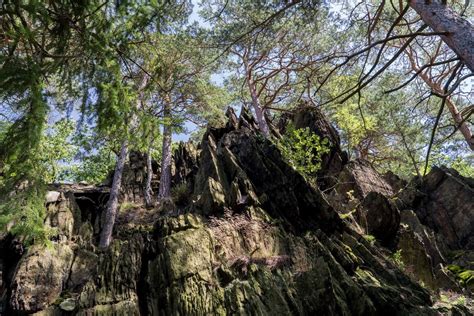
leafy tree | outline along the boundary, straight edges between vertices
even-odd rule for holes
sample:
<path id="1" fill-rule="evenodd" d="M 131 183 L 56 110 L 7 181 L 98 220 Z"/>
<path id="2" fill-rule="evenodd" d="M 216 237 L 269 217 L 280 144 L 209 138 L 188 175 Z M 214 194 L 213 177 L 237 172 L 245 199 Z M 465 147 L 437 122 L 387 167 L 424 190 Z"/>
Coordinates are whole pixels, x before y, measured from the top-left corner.
<path id="1" fill-rule="evenodd" d="M 313 41 L 311 34 L 315 29 L 309 30 L 307 22 L 308 17 L 303 14 L 308 12 L 294 11 L 290 10 L 293 3 L 286 5 L 275 2 L 238 1 L 234 2 L 222 1 L 208 1 L 203 12 L 204 16 L 212 20 L 215 34 L 215 39 L 220 45 L 225 45 L 228 52 L 227 56 L 228 68 L 235 70 L 235 75 L 227 82 L 234 85 L 234 89 L 238 91 L 244 103 L 251 103 L 256 119 L 261 131 L 267 136 L 271 135 L 267 120 L 270 111 L 278 106 L 287 104 L 295 101 L 295 96 L 299 94 L 296 90 L 307 83 L 305 72 L 312 72 L 311 67 L 314 63 L 313 59 L 319 47 Z M 272 23 L 265 23 L 269 16 L 274 16 Z M 238 37 L 233 42 L 228 40 L 233 36 Z M 240 36 L 245 29 L 250 29 Z M 218 17 L 214 14 L 218 9 Z"/>
<path id="2" fill-rule="evenodd" d="M 285 134 L 278 144 L 283 155 L 295 169 L 308 179 L 313 178 L 316 172 L 320 170 L 323 155 L 329 152 L 328 140 L 325 138 L 321 140 L 317 134 L 311 132 L 309 128 L 294 129 L 291 125 L 289 125 Z"/>
<path id="3" fill-rule="evenodd" d="M 159 200 L 171 198 L 171 163 L 172 133 L 178 129 L 187 119 L 197 124 L 202 124 L 217 116 L 223 116 L 222 108 L 226 102 L 226 95 L 223 90 L 214 85 L 210 79 L 209 61 L 212 56 L 212 51 L 203 50 L 202 47 L 206 44 L 204 35 L 201 30 L 192 27 L 186 30 L 178 29 L 174 34 L 153 34 L 142 48 L 147 53 L 145 63 L 150 70 L 153 86 L 150 92 L 153 103 L 149 104 L 149 112 L 161 117 L 163 126 L 162 139 L 161 175 L 158 196 Z"/>
<path id="4" fill-rule="evenodd" d="M 46 183 L 50 183 L 63 180 L 67 174 L 67 171 L 74 158 L 77 148 L 71 141 L 75 126 L 73 121 L 62 119 L 55 123 L 50 130 L 46 131 L 46 135 L 43 136 L 41 141 L 39 150 L 40 152 L 40 158 L 39 162 L 45 165 L 47 172 L 43 178 Z"/>
<path id="5" fill-rule="evenodd" d="M 11 191 L 0 199 L 0 226 L 3 229 L 7 227 L 12 227 L 11 232 L 22 237 L 26 245 L 34 241 L 43 242 L 47 241 L 52 231 L 44 228 L 43 224 L 45 212 L 44 201 L 45 183 L 49 183 L 61 180 L 69 162 L 73 159 L 76 147 L 70 143 L 70 138 L 75 125 L 72 121 L 60 120 L 53 125 L 49 130 L 44 131 L 34 155 L 34 164 L 28 165 L 33 168 L 32 173 L 35 177 L 31 176 L 15 187 L 15 190 Z M 17 169 L 12 165 L 12 161 L 3 165 L 3 174 L 0 175 L 0 186 L 3 188 L 8 188 L 11 180 L 17 177 L 15 173 Z M 2 138 L 2 132 L 0 132 L 0 138 Z"/>
<path id="6" fill-rule="evenodd" d="M 65 172 L 64 179 L 75 182 L 79 182 L 83 181 L 88 183 L 97 184 L 104 183 L 114 168 L 116 159 L 116 148 L 117 146 L 112 140 L 101 137 L 92 128 L 85 126 L 80 129 L 72 138 L 72 142 L 77 148 L 74 161 L 69 166 L 69 167 Z"/>
<path id="7" fill-rule="evenodd" d="M 99 111 L 104 111 L 106 114 L 99 115 L 99 129 L 108 136 L 120 139 L 121 144 L 115 168 L 109 197 L 103 217 L 103 226 L 100 238 L 100 247 L 104 248 L 110 245 L 113 228 L 118 207 L 118 202 L 121 186 L 123 171 L 128 154 L 130 138 L 136 130 L 136 112 L 141 101 L 132 91 L 131 85 L 124 84 L 123 80 L 118 80 L 121 76 L 119 65 L 113 65 L 112 70 L 114 74 L 112 82 L 100 84 L 99 93 Z M 141 92 L 144 86 L 139 86 L 137 91 Z M 132 103 L 138 103 L 134 109 Z M 121 137 L 116 135 L 124 135 Z"/>
<path id="8" fill-rule="evenodd" d="M 119 130 L 116 124 L 119 120 L 118 116 L 128 113 L 127 102 L 121 104 L 117 102 L 101 106 L 103 99 L 113 100 L 118 96 L 127 95 L 125 86 L 121 84 L 122 76 L 120 68 L 124 69 L 130 60 L 129 51 L 135 41 L 139 40 L 144 32 L 162 29 L 161 23 L 166 19 L 174 19 L 187 6 L 181 1 L 159 3 L 155 1 L 131 2 L 88 1 L 84 2 L 61 2 L 18 1 L 2 3 L 0 11 L 4 31 L 2 40 L 6 45 L 1 46 L 0 63 L 0 95 L 3 101 L 1 105 L 14 114 L 7 119 L 13 121 L 0 146 L 0 169 L 10 168 L 5 177 L 2 195 L 5 199 L 4 203 L 9 204 L 9 192 L 21 190 L 36 192 L 27 196 L 37 199 L 43 194 L 37 190 L 44 188 L 45 179 L 41 177 L 43 165 L 37 163 L 41 156 L 39 147 L 50 107 L 61 109 L 54 101 L 63 98 L 82 98 L 81 112 L 84 113 L 91 108 L 98 117 L 100 130 L 108 133 Z M 92 107 L 94 98 L 97 93 L 101 96 L 98 107 Z M 111 85 L 90 85 L 98 82 L 101 77 L 103 84 L 110 81 Z M 22 209 L 6 208 L 11 212 L 22 213 Z M 40 215 L 31 214 L 30 218 L 40 218 Z M 16 205 L 34 211 L 31 207 Z"/>

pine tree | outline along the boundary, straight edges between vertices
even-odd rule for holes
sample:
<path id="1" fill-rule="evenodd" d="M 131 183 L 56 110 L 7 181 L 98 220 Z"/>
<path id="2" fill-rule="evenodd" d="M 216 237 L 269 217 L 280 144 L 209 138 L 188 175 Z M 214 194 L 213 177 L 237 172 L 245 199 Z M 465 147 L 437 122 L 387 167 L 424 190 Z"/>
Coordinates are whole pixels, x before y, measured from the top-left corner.
<path id="1" fill-rule="evenodd" d="M 141 49 L 151 52 L 149 58 L 145 63 L 151 74 L 153 83 L 151 92 L 157 102 L 149 105 L 155 110 L 150 111 L 158 114 L 161 118 L 163 130 L 160 185 L 158 195 L 158 201 L 171 198 L 171 189 L 172 137 L 173 131 L 178 129 L 183 122 L 190 120 L 195 123 L 202 124 L 214 117 L 223 115 L 223 108 L 226 103 L 226 97 L 222 90 L 211 83 L 209 62 L 212 58 L 212 51 L 201 49 L 205 44 L 202 31 L 197 29 L 176 29 L 174 34 L 155 34 Z"/>

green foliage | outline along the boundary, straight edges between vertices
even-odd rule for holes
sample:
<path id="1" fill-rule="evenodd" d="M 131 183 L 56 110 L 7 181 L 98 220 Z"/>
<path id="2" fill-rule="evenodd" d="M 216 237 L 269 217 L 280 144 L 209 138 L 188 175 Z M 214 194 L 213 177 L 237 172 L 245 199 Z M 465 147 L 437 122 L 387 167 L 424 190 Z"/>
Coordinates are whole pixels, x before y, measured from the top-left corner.
<path id="1" fill-rule="evenodd" d="M 107 147 L 100 147 L 97 151 L 91 154 L 83 155 L 79 163 L 71 166 L 67 172 L 66 177 L 72 181 L 76 182 L 80 182 L 82 181 L 93 184 L 99 184 L 104 183 L 114 168 L 115 162 L 115 154 Z"/>
<path id="2" fill-rule="evenodd" d="M 460 283 L 460 284 L 467 287 L 468 286 L 472 284 L 474 284 L 474 270 L 465 269 L 457 265 L 448 265 L 448 269 L 456 275 L 456 280 L 457 278 Z"/>
<path id="3" fill-rule="evenodd" d="M 278 143 L 278 144 L 283 156 L 293 167 L 296 170 L 307 178 L 314 177 L 317 172 L 321 169 L 322 156 L 330 151 L 328 144 L 328 140 L 326 139 L 321 140 L 317 134 L 311 132 L 309 128 L 299 129 L 294 129 L 293 127 L 289 126 L 286 133 Z"/>
<path id="4" fill-rule="evenodd" d="M 132 104 L 135 104 L 137 96 L 129 85 L 122 78 L 123 76 L 121 72 L 120 65 L 114 61 L 107 61 L 102 65 L 100 73 L 96 78 L 97 82 L 98 99 L 97 106 L 98 122 L 97 126 L 100 133 L 106 136 L 115 138 L 124 136 L 128 137 L 129 129 L 131 122 L 133 109 Z"/>
<path id="5" fill-rule="evenodd" d="M 453 168 L 461 174 L 461 176 L 474 178 L 474 155 L 471 155 L 470 158 L 463 158 L 459 157 L 454 160 L 449 167 Z"/>
<path id="6" fill-rule="evenodd" d="M 367 138 L 371 131 L 375 130 L 376 123 L 375 118 L 371 116 L 365 116 L 365 123 L 361 118 L 358 111 L 358 105 L 354 103 L 349 103 L 339 107 L 335 115 L 336 123 L 345 133 L 347 143 L 351 146 L 359 146 Z"/>
<path id="7" fill-rule="evenodd" d="M 28 183 L 24 183 L 21 188 L 19 188 L 14 192 L 10 192 L 8 197 L 0 199 L 0 231 L 9 231 L 13 234 L 19 236 L 26 246 L 33 243 L 40 243 L 44 244 L 48 243 L 50 236 L 55 232 L 43 226 L 46 209 L 44 205 L 45 199 L 45 188 L 40 185 L 32 185 Z"/>
<path id="8" fill-rule="evenodd" d="M 118 151 L 118 144 L 100 136 L 96 131 L 87 127 L 83 127 L 79 134 L 77 132 L 71 140 L 77 150 L 75 154 L 75 160 L 68 165 L 68 169 L 64 170 L 63 176 L 63 180 L 78 182 L 84 181 L 93 184 L 99 184 L 104 182 L 114 168 L 116 157 L 115 151 Z"/>
<path id="9" fill-rule="evenodd" d="M 53 232 L 43 226 L 44 218 L 46 209 L 44 205 L 46 188 L 45 184 L 58 180 L 67 168 L 67 164 L 71 162 L 76 149 L 74 145 L 70 144 L 70 137 L 74 128 L 73 122 L 65 120 L 60 120 L 50 129 L 39 135 L 39 143 L 28 152 L 29 156 L 24 156 L 24 160 L 12 161 L 12 157 L 7 157 L 3 166 L 4 175 L 0 177 L 1 188 L 3 192 L 0 201 L 0 229 L 5 231 L 8 227 L 10 232 L 21 237 L 26 244 L 35 242 L 46 243 Z"/>
<path id="10" fill-rule="evenodd" d="M 191 192 L 190 191 L 187 183 L 180 183 L 172 188 L 171 193 L 172 199 L 175 205 L 182 206 L 186 205 L 190 200 L 190 196 Z"/>
<path id="11" fill-rule="evenodd" d="M 21 115 L 13 124 L 3 124 L 3 134 L 0 145 L 0 230 L 8 229 L 23 238 L 26 243 L 37 241 L 43 242 L 47 240 L 49 232 L 43 226 L 45 188 L 44 184 L 49 173 L 47 165 L 44 160 L 41 143 L 44 139 L 44 130 L 48 108 L 43 92 L 43 87 L 38 78 L 40 73 L 32 71 L 28 80 L 24 82 L 27 86 L 20 87 L 9 85 L 0 87 L 0 95 L 14 97 L 13 105 Z"/>
<path id="12" fill-rule="evenodd" d="M 376 239 L 373 235 L 363 235 L 364 239 L 369 242 L 373 247 L 374 243 L 375 245 Z"/>
<path id="13" fill-rule="evenodd" d="M 402 249 L 398 249 L 397 251 L 392 254 L 392 258 L 394 262 L 399 268 L 403 270 L 405 267 L 405 265 L 402 258 Z"/>
<path id="14" fill-rule="evenodd" d="M 474 154 L 470 153 L 464 156 L 458 155 L 453 156 L 450 150 L 446 153 L 439 153 L 433 154 L 430 161 L 431 161 L 430 167 L 433 165 L 441 166 L 443 165 L 454 169 L 459 172 L 462 176 L 474 178 Z M 427 172 L 429 172 L 429 168 Z"/>
<path id="15" fill-rule="evenodd" d="M 450 306 L 456 305 L 460 305 L 465 306 L 466 304 L 466 298 L 465 296 L 458 293 L 453 292 L 449 291 L 443 291 L 442 293 L 441 291 L 439 298 L 440 302 L 446 304 Z"/>
<path id="16" fill-rule="evenodd" d="M 46 183 L 50 183 L 63 180 L 67 174 L 69 167 L 73 161 L 74 156 L 78 149 L 71 141 L 72 136 L 75 128 L 75 122 L 66 120 L 60 120 L 48 131 L 46 133 L 42 139 L 39 146 L 40 158 L 38 162 L 44 164 L 45 168 L 45 173 L 43 178 Z"/>
<path id="17" fill-rule="evenodd" d="M 125 202 L 120 205 L 120 211 L 121 213 L 126 212 L 133 209 L 137 207 L 137 204 L 130 202 Z"/>

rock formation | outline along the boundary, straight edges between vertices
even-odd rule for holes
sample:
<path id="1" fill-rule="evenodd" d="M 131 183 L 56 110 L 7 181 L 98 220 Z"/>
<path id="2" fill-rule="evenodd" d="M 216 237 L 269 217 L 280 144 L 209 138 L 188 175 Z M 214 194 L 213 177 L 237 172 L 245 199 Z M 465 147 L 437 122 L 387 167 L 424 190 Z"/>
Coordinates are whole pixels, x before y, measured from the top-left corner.
<path id="1" fill-rule="evenodd" d="M 43 315 L 225 315 L 229 314 L 294 315 L 438 315 L 441 310 L 434 305 L 431 293 L 405 273 L 385 254 L 389 251 L 373 244 L 353 229 L 321 190 L 312 186 L 284 160 L 276 145 L 261 135 L 250 113 L 244 108 L 239 118 L 229 109 L 227 125 L 209 127 L 198 150 L 192 145 L 180 145 L 174 157 L 174 183 L 189 185 L 190 198 L 173 213 L 163 209 L 146 210 L 139 207 L 120 213 L 114 232 L 114 239 L 108 250 L 100 250 L 95 247 L 100 229 L 100 214 L 107 189 L 75 186 L 55 188 L 46 205 L 48 212 L 46 223 L 58 230 L 49 247 L 34 246 L 24 250 L 9 234 L 0 241 L 1 261 L 0 305 L 2 314 L 39 313 Z M 375 175 L 367 181 L 361 181 L 360 167 L 367 176 L 369 167 L 360 162 L 351 170 L 341 158 L 339 166 L 331 157 L 324 168 L 332 168 L 331 175 L 347 170 L 353 177 L 368 231 L 385 244 L 409 245 L 414 251 L 405 255 L 418 259 L 420 252 L 426 255 L 421 264 L 429 268 L 446 260 L 437 248 L 428 249 L 423 238 L 430 241 L 433 236 L 419 231 L 424 223 L 438 233 L 437 222 L 429 220 L 429 214 L 422 212 L 433 203 L 416 196 L 411 206 L 415 211 L 410 215 L 421 214 L 420 223 L 410 224 L 411 219 L 400 212 L 391 196 L 394 192 Z M 469 209 L 445 201 L 435 184 L 423 188 L 443 206 L 439 211 L 469 213 Z M 465 230 L 456 235 L 456 245 L 470 245 L 473 237 Z M 449 176 L 439 176 L 437 182 L 459 189 Z M 417 249 L 413 248 L 409 234 L 423 235 Z M 405 225 L 413 227 L 409 233 L 399 232 L 400 217 Z M 467 314 L 466 308 L 454 307 L 449 312 Z M 340 154 L 339 143 L 335 142 L 334 157 Z M 465 198 L 472 207 L 472 195 Z M 453 225 L 463 225 L 451 218 Z"/>
<path id="2" fill-rule="evenodd" d="M 474 250 L 474 198 L 474 180 L 460 176 L 455 170 L 435 167 L 422 179 L 422 183 L 418 187 L 419 194 L 413 204 L 416 213 L 422 223 L 429 227 L 442 236 L 447 246 L 452 249 L 465 249 Z"/>

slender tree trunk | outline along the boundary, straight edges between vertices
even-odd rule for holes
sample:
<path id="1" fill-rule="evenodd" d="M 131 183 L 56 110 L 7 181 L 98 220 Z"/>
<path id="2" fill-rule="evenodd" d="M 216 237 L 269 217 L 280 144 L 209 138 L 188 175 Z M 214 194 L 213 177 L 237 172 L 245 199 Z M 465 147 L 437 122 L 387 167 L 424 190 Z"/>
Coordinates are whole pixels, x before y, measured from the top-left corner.
<path id="1" fill-rule="evenodd" d="M 440 36 L 442 39 L 458 56 L 471 71 L 474 71 L 474 26 L 469 22 L 439 0 L 433 0 L 429 1 L 425 0 L 410 0 L 409 4 L 421 17 L 424 22 L 432 29 L 436 32 L 446 32 L 449 34 Z"/>
<path id="2" fill-rule="evenodd" d="M 125 163 L 128 153 L 128 136 L 125 134 L 125 139 L 122 141 L 120 153 L 116 165 L 111 189 L 109 199 L 107 203 L 106 210 L 102 220 L 103 224 L 102 230 L 100 236 L 99 246 L 102 248 L 107 248 L 110 244 L 118 206 L 118 201 L 121 189 L 122 176 Z M 143 90 L 146 86 L 148 81 L 148 76 L 144 73 L 138 87 L 139 95 L 136 105 L 137 110 L 139 109 L 143 100 Z M 132 112 L 130 120 L 130 130 L 133 131 L 137 126 L 137 116 Z"/>
<path id="3" fill-rule="evenodd" d="M 150 149 L 151 145 L 150 145 L 146 154 L 146 158 L 147 170 L 145 186 L 144 191 L 144 195 L 146 207 L 148 208 L 152 206 L 152 198 L 153 192 L 151 186 L 152 178 L 153 174 L 152 167 L 152 160 L 150 152 Z"/>
<path id="4" fill-rule="evenodd" d="M 106 208 L 105 213 L 102 220 L 103 224 L 102 230 L 100 236 L 100 241 L 99 246 L 102 248 L 107 248 L 110 244 L 118 206 L 118 200 L 120 192 L 123 171 L 128 152 L 128 141 L 127 139 L 122 142 L 120 153 L 116 165 L 112 185 L 110 192 L 110 196 Z"/>
<path id="5" fill-rule="evenodd" d="M 171 150 L 172 138 L 172 128 L 168 121 L 163 126 L 163 136 L 162 151 L 161 168 L 161 172 L 159 188 L 158 199 L 161 200 L 171 197 L 171 166 L 172 154 Z M 170 100 L 168 96 L 164 103 L 163 117 L 167 120 L 171 120 L 171 109 Z"/>
<path id="6" fill-rule="evenodd" d="M 265 118 L 264 111 L 259 101 L 256 89 L 254 82 L 250 79 L 247 80 L 252 100 L 252 104 L 256 115 L 256 119 L 260 129 L 267 137 L 270 135 L 269 128 Z"/>

